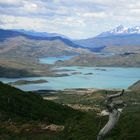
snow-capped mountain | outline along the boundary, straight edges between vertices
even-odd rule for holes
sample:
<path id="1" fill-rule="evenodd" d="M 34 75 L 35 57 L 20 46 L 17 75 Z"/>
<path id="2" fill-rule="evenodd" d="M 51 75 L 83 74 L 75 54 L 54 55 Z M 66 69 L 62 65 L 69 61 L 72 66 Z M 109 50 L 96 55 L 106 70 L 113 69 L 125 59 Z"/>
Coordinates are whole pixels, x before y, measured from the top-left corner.
<path id="1" fill-rule="evenodd" d="M 93 51 L 99 52 L 100 51 L 105 50 L 105 48 L 108 48 L 113 50 L 113 47 L 116 47 L 121 50 L 124 48 L 128 47 L 130 48 L 126 49 L 132 52 L 133 52 L 134 48 L 137 48 L 137 52 L 139 52 L 140 44 L 140 26 L 135 27 L 127 28 L 121 25 L 109 31 L 104 32 L 100 34 L 97 36 L 91 38 L 79 40 L 76 40 L 75 43 L 83 47 L 84 48 L 88 48 Z"/>
<path id="2" fill-rule="evenodd" d="M 105 37 L 115 35 L 123 35 L 136 34 L 140 34 L 140 26 L 137 26 L 128 28 L 123 26 L 124 25 L 120 25 L 115 28 L 109 31 L 104 32 L 98 35 L 97 37 Z"/>

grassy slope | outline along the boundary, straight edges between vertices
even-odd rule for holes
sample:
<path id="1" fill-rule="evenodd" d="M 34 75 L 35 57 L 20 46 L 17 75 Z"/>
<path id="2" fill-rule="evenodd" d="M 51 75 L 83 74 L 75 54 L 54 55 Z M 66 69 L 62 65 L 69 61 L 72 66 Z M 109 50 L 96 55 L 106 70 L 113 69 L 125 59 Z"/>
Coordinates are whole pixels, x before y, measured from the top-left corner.
<path id="1" fill-rule="evenodd" d="M 52 96 L 53 97 L 58 97 L 53 99 L 55 100 L 53 101 L 60 103 L 71 104 L 75 108 L 74 104 L 78 105 L 79 103 L 82 110 L 82 105 L 85 106 L 90 107 L 90 111 L 88 112 L 86 116 L 85 116 L 79 120 L 71 123 L 71 129 L 65 129 L 65 136 L 66 140 L 68 139 L 77 140 L 75 139 L 82 140 L 86 139 L 89 140 L 96 140 L 96 137 L 98 132 L 103 126 L 107 121 L 107 117 L 100 117 L 93 113 L 92 114 L 92 109 L 94 113 L 95 112 L 94 110 L 98 111 L 103 109 L 104 109 L 104 102 L 106 95 L 106 91 L 101 90 L 103 91 L 97 91 L 92 93 L 80 94 L 76 94 L 76 92 L 73 94 L 68 91 L 67 92 L 65 91 Z M 107 140 L 138 140 L 140 136 L 139 132 L 140 130 L 139 125 L 140 127 L 140 104 L 139 106 L 140 100 L 140 92 L 132 91 L 128 91 L 130 92 L 125 92 L 124 96 L 120 98 L 122 99 L 126 102 L 127 106 L 125 109 L 124 109 L 118 124 L 114 130 L 112 132 L 106 139 Z M 108 95 L 109 94 L 115 93 L 115 91 L 108 91 Z"/>
<path id="2" fill-rule="evenodd" d="M 74 110 L 66 106 L 63 106 L 57 103 L 51 101 L 43 100 L 38 94 L 24 92 L 5 84 L 0 83 L 0 124 L 1 122 L 0 129 L 0 140 L 33 140 L 90 140 L 95 140 L 99 130 L 107 122 L 107 117 L 101 117 L 97 116 L 95 112 L 91 111 L 86 113 L 82 113 Z M 125 109 L 117 126 L 112 132 L 110 136 L 105 140 L 139 140 L 139 134 L 140 110 L 139 112 L 140 107 L 139 104 L 132 104 L 136 97 L 138 103 L 140 98 L 139 93 L 131 93 L 127 94 L 130 95 L 123 98 L 128 102 L 132 96 L 132 99 L 128 105 L 129 106 Z M 47 124 L 51 124 L 51 123 L 59 125 L 64 125 L 65 127 L 64 131 L 61 132 L 41 131 L 38 127 L 39 124 Z M 24 129 L 21 130 L 21 126 L 27 125 L 31 130 L 25 133 Z M 105 94 L 103 92 L 98 94 Z M 13 125 L 16 123 L 18 125 Z M 76 95 L 75 98 L 76 101 Z M 10 126 L 10 131 L 9 129 Z"/>
<path id="3" fill-rule="evenodd" d="M 4 120 L 10 117 L 13 120 L 33 120 L 46 121 L 49 123 L 56 123 L 61 124 L 63 123 L 68 119 L 70 118 L 77 112 L 72 109 L 68 107 L 60 105 L 61 104 L 54 103 L 50 101 L 43 100 L 42 97 L 36 94 L 32 93 L 27 93 L 10 86 L 2 83 L 0 83 L 0 109 L 3 113 L 2 115 Z M 3 115 L 4 113 L 4 117 Z"/>
<path id="4" fill-rule="evenodd" d="M 52 132 L 48 130 L 42 130 L 41 128 L 42 124 L 45 125 L 53 124 L 60 125 L 65 125 L 67 121 L 73 119 L 71 118 L 75 118 L 85 115 L 82 112 L 73 110 L 74 109 L 49 101 L 43 100 L 42 97 L 34 93 L 26 92 L 24 92 L 8 85 L 4 84 L 0 82 L 0 134 L 0 140 L 4 140 L 27 139 L 39 139 L 37 140 L 45 139 L 49 139 L 51 140 L 56 138 L 61 137 L 59 133 L 58 135 L 57 132 Z"/>

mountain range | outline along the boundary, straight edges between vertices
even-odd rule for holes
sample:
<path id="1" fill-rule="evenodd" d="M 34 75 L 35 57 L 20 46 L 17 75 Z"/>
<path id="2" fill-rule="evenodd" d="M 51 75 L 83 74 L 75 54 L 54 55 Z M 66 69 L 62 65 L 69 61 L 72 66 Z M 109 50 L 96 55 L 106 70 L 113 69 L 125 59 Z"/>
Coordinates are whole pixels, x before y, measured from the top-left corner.
<path id="1" fill-rule="evenodd" d="M 123 27 L 122 25 L 119 26 L 109 31 L 104 32 L 94 37 L 86 39 L 78 40 L 75 41 L 75 43 L 83 47 L 83 48 L 87 48 L 93 51 L 100 52 L 100 51 L 105 52 L 112 52 L 114 53 L 119 52 L 117 53 L 124 52 L 129 52 L 140 53 L 140 28 L 139 26 L 130 28 Z"/>
<path id="2" fill-rule="evenodd" d="M 117 26 L 117 27 L 113 29 L 102 33 L 97 36 L 98 37 L 105 37 L 115 35 L 125 35 L 136 34 L 140 34 L 140 26 L 137 26 L 128 28 L 123 26 L 124 25 L 121 25 Z"/>
<path id="3" fill-rule="evenodd" d="M 20 32 L 21 31 L 8 30 L 0 29 L 0 55 L 7 56 L 11 56 L 29 57 L 33 57 L 52 56 L 57 56 L 79 54 L 87 53 L 90 52 L 86 49 L 81 48 L 81 47 L 70 40 L 61 36 L 48 35 L 47 37 L 47 34 L 42 36 L 42 34 L 46 34 L 44 33 L 38 33 L 38 35 L 33 32 L 33 33 L 27 31 L 26 33 L 22 31 Z M 36 35 L 33 35 L 34 34 Z"/>
<path id="4" fill-rule="evenodd" d="M 39 37 L 60 37 L 66 39 L 70 39 L 70 38 L 64 35 L 56 33 L 40 32 L 39 32 L 32 30 L 16 29 L 12 31 L 15 31 L 28 35 Z"/>
<path id="5" fill-rule="evenodd" d="M 40 32 L 32 31 L 33 30 L 27 31 L 22 29 L 14 30 L 10 30 L 0 29 L 0 55 L 5 56 L 35 57 L 52 56 L 72 55 L 79 54 L 87 54 L 93 52 L 113 53 L 117 54 L 124 53 L 140 53 L 140 27 L 138 26 L 127 28 L 121 25 L 119 25 L 119 26 L 111 30 L 102 33 L 94 37 L 86 39 L 78 40 L 72 40 L 64 35 L 59 34 L 55 33 Z"/>

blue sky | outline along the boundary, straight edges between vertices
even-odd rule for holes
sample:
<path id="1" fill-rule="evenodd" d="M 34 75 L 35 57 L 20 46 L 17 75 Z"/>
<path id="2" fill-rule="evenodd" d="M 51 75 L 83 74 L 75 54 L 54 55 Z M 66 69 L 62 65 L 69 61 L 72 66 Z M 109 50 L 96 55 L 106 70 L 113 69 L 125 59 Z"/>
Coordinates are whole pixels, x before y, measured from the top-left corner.
<path id="1" fill-rule="evenodd" d="M 66 36 L 77 39 L 84 38 L 92 37 L 104 31 L 111 29 L 120 24 L 121 24 L 127 27 L 138 26 L 140 22 L 140 0 L 0 0 L 0 28 L 13 29 L 22 29 L 39 31 L 54 32 L 66 35 Z"/>

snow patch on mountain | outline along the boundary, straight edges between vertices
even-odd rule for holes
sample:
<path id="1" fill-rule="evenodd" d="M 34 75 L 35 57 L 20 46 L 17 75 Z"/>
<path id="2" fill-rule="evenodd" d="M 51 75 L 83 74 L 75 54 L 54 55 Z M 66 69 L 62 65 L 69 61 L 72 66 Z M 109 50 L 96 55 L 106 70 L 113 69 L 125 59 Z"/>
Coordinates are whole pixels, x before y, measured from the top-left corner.
<path id="1" fill-rule="evenodd" d="M 113 29 L 102 33 L 97 36 L 98 37 L 105 37 L 115 35 L 123 35 L 136 34 L 140 34 L 140 26 L 136 26 L 128 28 L 123 26 L 124 25 L 121 25 L 117 26 L 117 27 Z"/>

